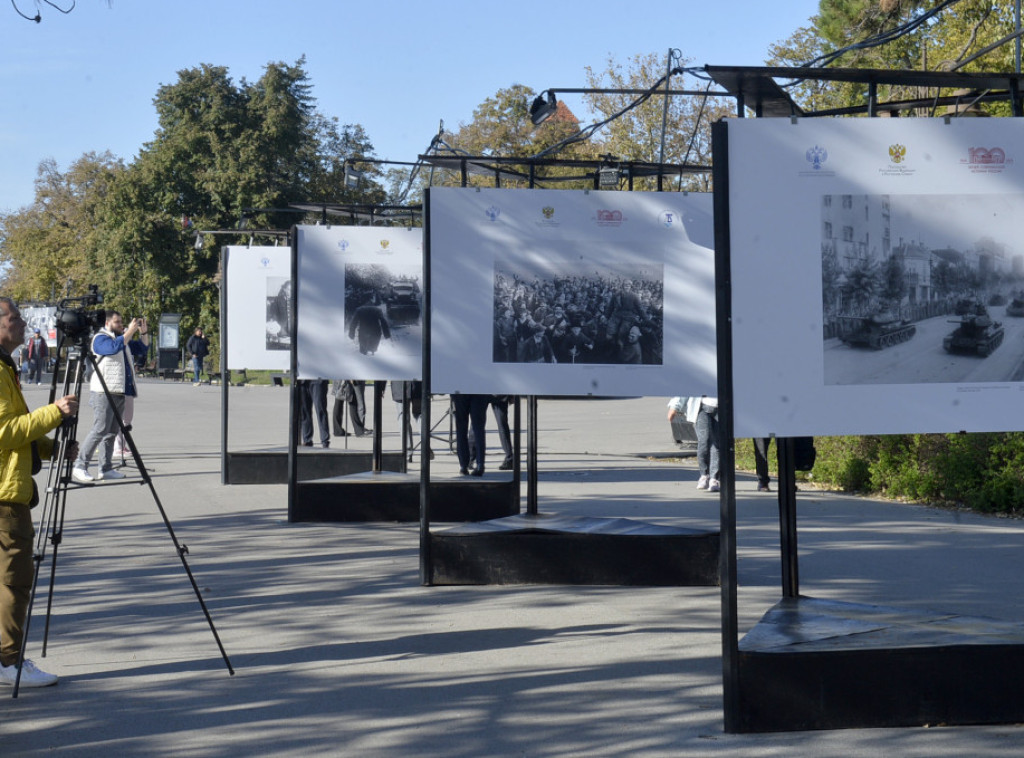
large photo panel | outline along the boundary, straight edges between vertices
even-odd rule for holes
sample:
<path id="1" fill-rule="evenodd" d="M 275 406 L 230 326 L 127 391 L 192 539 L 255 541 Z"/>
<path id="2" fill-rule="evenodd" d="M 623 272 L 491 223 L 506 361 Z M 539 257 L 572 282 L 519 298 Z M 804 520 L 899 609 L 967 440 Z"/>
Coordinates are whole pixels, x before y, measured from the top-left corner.
<path id="1" fill-rule="evenodd" d="M 429 192 L 431 319 L 431 382 L 433 391 L 530 395 L 665 396 L 715 393 L 715 348 L 712 203 L 705 194 L 454 188 L 433 188 Z"/>
<path id="2" fill-rule="evenodd" d="M 1006 411 L 1024 400 L 1024 256 L 1018 224 L 1024 210 L 1024 136 L 1018 119 L 885 119 L 801 120 L 763 119 L 728 123 L 730 239 L 736 436 L 918 433 L 1019 430 L 1021 423 Z"/>
<path id="3" fill-rule="evenodd" d="M 225 284 L 227 296 L 227 368 L 236 370 L 245 369 L 283 371 L 290 367 L 290 352 L 292 341 L 291 306 L 291 248 L 268 246 L 228 246 L 225 251 Z"/>
<path id="4" fill-rule="evenodd" d="M 422 229 L 416 228 L 336 226 L 298 226 L 296 236 L 298 292 L 297 297 L 298 316 L 297 369 L 299 378 L 407 380 L 419 379 L 422 372 L 422 315 L 423 268 Z"/>

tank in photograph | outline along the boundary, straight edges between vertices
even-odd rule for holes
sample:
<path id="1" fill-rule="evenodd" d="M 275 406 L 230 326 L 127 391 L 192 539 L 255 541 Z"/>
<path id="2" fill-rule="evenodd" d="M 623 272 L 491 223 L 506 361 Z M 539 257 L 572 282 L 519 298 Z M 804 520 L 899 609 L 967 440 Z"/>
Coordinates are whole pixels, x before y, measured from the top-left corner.
<path id="1" fill-rule="evenodd" d="M 888 312 L 882 312 L 866 317 L 839 317 L 841 325 L 840 338 L 844 343 L 853 346 L 863 346 L 875 349 L 883 349 L 909 340 L 916 334 L 916 327 Z"/>
<path id="2" fill-rule="evenodd" d="M 973 314 L 966 314 L 955 320 L 949 322 L 958 324 L 957 328 L 943 339 L 943 346 L 946 351 L 952 353 L 975 354 L 985 357 L 994 351 L 1002 342 L 1005 331 L 1000 322 L 992 320 L 984 306 L 978 305 Z"/>

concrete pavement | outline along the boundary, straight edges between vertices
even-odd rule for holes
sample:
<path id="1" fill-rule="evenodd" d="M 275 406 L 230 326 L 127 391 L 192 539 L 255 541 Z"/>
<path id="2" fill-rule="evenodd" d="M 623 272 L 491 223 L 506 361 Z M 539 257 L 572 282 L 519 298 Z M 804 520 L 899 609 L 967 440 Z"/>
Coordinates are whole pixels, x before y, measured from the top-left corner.
<path id="1" fill-rule="evenodd" d="M 220 485 L 220 388 L 146 380 L 137 406 L 134 439 L 202 591 L 236 674 L 229 676 L 148 488 L 132 480 L 69 490 L 64 543 L 60 546 L 48 654 L 39 658 L 45 595 L 34 613 L 29 657 L 62 677 L 53 689 L 0 691 L 0 754 L 88 756 L 634 756 L 1019 756 L 1024 748 L 1024 730 L 1017 726 L 858 730 L 730 736 L 722 732 L 720 594 L 717 588 L 525 587 L 421 587 L 418 578 L 418 524 L 287 524 L 285 485 Z M 816 597 L 987 615 L 1024 623 L 1024 522 L 804 490 L 800 492 L 801 589 Z M 543 512 L 634 518 L 695 528 L 718 528 L 718 497 L 697 491 L 694 463 L 664 458 L 674 450 L 662 398 L 540 402 L 540 507 Z M 778 517 L 774 494 L 758 494 L 752 475 L 739 479 L 740 630 L 749 629 L 780 596 Z M 287 435 L 287 390 L 268 386 L 230 390 L 230 448 L 281 447 Z M 458 475 L 454 457 L 436 440 L 435 477 Z M 385 446 L 399 447 L 394 409 L 386 392 Z M 27 387 L 30 406 L 45 403 L 45 387 Z M 501 461 L 492 431 L 488 463 Z M 369 440 L 348 438 L 333 444 L 369 447 Z M 84 410 L 79 438 L 92 417 Z"/>

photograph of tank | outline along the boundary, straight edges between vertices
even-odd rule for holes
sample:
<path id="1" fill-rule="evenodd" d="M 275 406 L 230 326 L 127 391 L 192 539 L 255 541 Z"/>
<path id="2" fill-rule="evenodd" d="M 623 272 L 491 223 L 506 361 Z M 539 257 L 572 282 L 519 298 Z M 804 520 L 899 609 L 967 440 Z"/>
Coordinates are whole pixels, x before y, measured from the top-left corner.
<path id="1" fill-rule="evenodd" d="M 825 385 L 1005 382 L 1024 380 L 1024 255 L 1020 250 L 1014 222 L 1024 210 L 1024 195 L 935 195 L 827 194 L 821 198 L 821 286 L 824 336 L 823 349 Z"/>
<path id="2" fill-rule="evenodd" d="M 544 363 L 548 364 L 663 365 L 663 328 L 664 272 L 661 264 L 619 269 L 612 266 L 574 260 L 554 261 L 547 260 L 542 270 L 530 268 L 529 264 L 494 261 L 493 363 Z"/>
<path id="3" fill-rule="evenodd" d="M 266 278 L 267 295 L 266 300 L 266 350 L 290 350 L 293 336 L 292 311 L 292 283 L 290 278 L 273 276 Z"/>
<path id="4" fill-rule="evenodd" d="M 389 342 L 394 343 L 418 342 L 421 337 L 421 267 L 387 264 L 347 263 L 345 267 L 345 306 L 344 329 L 349 339 L 357 343 L 361 355 L 373 355 Z"/>

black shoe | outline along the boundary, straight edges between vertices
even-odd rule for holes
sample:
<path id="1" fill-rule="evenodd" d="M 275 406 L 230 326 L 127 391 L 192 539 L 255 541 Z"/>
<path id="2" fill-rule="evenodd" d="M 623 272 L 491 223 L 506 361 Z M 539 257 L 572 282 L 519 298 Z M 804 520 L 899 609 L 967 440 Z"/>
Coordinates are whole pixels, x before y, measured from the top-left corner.
<path id="1" fill-rule="evenodd" d="M 371 435 L 373 430 L 368 428 L 363 429 L 365 430 L 355 432 L 355 436 L 360 437 Z"/>
<path id="2" fill-rule="evenodd" d="M 503 471 L 508 470 L 512 470 L 514 467 L 514 463 L 511 459 L 507 459 L 499 465 L 498 469 Z"/>
<path id="3" fill-rule="evenodd" d="M 762 492 L 770 492 L 770 486 L 767 484 L 759 484 L 757 488 L 757 491 Z"/>
<path id="4" fill-rule="evenodd" d="M 335 432 L 334 436 L 339 437 L 343 437 L 348 436 L 348 432 L 344 429 L 342 429 L 336 432 Z"/>
<path id="5" fill-rule="evenodd" d="M 307 441 L 309 442 L 304 442 L 303 441 L 302 446 L 308 447 L 312 447 L 312 441 Z"/>
<path id="6" fill-rule="evenodd" d="M 330 447 L 330 443 L 329 441 L 325 441 L 322 443 L 322 447 L 325 449 L 329 448 Z"/>
<path id="7" fill-rule="evenodd" d="M 463 476 L 467 476 L 469 475 L 469 471 L 465 468 L 460 468 L 459 473 Z"/>
<path id="8" fill-rule="evenodd" d="M 471 476 L 477 477 L 481 477 L 484 472 L 484 468 L 474 468 L 470 473 Z"/>

